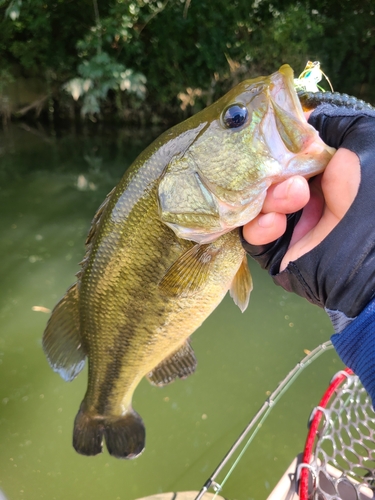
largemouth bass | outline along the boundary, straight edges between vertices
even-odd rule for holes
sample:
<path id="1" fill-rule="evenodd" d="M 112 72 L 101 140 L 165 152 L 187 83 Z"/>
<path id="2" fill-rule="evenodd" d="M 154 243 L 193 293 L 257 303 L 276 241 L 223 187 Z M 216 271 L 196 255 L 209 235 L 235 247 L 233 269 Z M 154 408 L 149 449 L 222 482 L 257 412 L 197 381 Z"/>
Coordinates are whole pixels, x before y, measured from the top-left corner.
<path id="1" fill-rule="evenodd" d="M 306 122 L 293 83 L 293 71 L 285 64 L 275 74 L 242 82 L 211 106 L 164 133 L 139 156 L 96 213 L 86 243 L 86 254 L 76 282 L 54 309 L 43 336 L 43 346 L 50 364 L 65 380 L 75 379 L 88 357 L 88 388 L 74 423 L 73 446 L 80 454 L 93 455 L 101 452 L 104 438 L 110 455 L 121 458 L 133 458 L 141 453 L 145 444 L 145 428 L 141 418 L 132 407 L 132 394 L 144 375 L 151 383 L 161 386 L 194 373 L 196 359 L 189 341 L 190 336 L 219 304 L 228 290 L 242 311 L 246 309 L 252 286 L 246 258 L 237 229 L 259 214 L 268 186 L 295 174 L 311 176 L 323 171 L 334 151 L 323 143 L 314 129 Z"/>

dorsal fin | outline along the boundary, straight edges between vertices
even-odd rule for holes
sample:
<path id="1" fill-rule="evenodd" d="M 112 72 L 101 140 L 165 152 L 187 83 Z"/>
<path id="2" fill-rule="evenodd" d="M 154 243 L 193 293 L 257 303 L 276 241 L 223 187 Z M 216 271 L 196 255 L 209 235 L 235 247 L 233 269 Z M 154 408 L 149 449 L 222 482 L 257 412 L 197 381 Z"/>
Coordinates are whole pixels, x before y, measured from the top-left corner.
<path id="1" fill-rule="evenodd" d="M 193 350 L 188 339 L 173 355 L 164 360 L 151 371 L 147 376 L 147 378 L 151 384 L 158 386 L 163 386 L 172 382 L 177 378 L 184 379 L 195 371 L 197 365 L 197 361 Z"/>
<path id="2" fill-rule="evenodd" d="M 96 233 L 96 231 L 101 219 L 101 217 L 115 189 L 114 187 L 107 195 L 105 199 L 98 209 L 92 221 L 90 229 L 85 243 L 87 247 L 90 245 Z"/>
<path id="3" fill-rule="evenodd" d="M 80 279 L 82 275 L 83 269 L 87 261 L 91 251 L 93 241 L 95 236 L 103 214 L 115 189 L 114 187 L 108 194 L 103 202 L 98 209 L 92 221 L 85 243 L 86 249 L 84 257 L 80 263 L 81 268 L 76 274 L 77 278 Z"/>
<path id="4" fill-rule="evenodd" d="M 53 370 L 59 373 L 64 380 L 69 381 L 73 380 L 83 368 L 86 355 L 81 341 L 77 282 L 70 287 L 65 295 L 54 308 L 45 330 L 42 343 L 48 360 Z"/>

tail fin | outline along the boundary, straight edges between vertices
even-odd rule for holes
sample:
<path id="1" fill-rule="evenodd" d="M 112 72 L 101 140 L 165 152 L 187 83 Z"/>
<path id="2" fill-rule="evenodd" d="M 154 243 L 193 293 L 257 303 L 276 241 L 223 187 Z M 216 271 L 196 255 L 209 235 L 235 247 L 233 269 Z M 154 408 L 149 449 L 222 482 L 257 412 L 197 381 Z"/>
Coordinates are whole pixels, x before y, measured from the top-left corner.
<path id="1" fill-rule="evenodd" d="M 84 412 L 81 407 L 75 419 L 73 435 L 73 448 L 79 453 L 88 456 L 96 455 L 102 452 L 102 447 L 104 431 L 104 420 L 100 417 L 96 417 Z"/>
<path id="2" fill-rule="evenodd" d="M 106 418 L 104 434 L 108 451 L 111 455 L 117 458 L 123 458 L 132 459 L 141 454 L 145 446 L 145 428 L 141 417 L 131 408 L 125 415 L 119 418 Z"/>
<path id="3" fill-rule="evenodd" d="M 145 428 L 142 419 L 131 407 L 126 414 L 120 417 L 105 417 L 95 416 L 85 413 L 81 408 L 78 413 L 75 420 L 73 436 L 73 447 L 78 453 L 89 456 L 95 455 L 102 452 L 103 437 L 105 437 L 108 452 L 113 456 L 117 458 L 132 459 L 141 454 L 145 446 Z"/>

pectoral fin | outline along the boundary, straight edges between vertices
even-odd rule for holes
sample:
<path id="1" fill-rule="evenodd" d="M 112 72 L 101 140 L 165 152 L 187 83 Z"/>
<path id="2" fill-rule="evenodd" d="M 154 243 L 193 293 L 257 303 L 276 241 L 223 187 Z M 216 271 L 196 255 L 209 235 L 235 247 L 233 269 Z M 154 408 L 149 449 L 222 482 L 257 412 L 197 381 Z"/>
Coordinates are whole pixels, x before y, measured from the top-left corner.
<path id="1" fill-rule="evenodd" d="M 196 371 L 197 361 L 193 350 L 188 340 L 182 347 L 171 356 L 164 360 L 151 371 L 147 376 L 147 377 L 151 384 L 158 386 L 163 386 L 168 384 L 179 378 L 183 379 Z"/>
<path id="2" fill-rule="evenodd" d="M 243 313 L 247 307 L 249 302 L 250 294 L 253 288 L 252 279 L 248 266 L 246 255 L 245 255 L 241 264 L 232 282 L 230 290 L 230 294 L 233 299 L 235 303 L 240 309 Z"/>
<path id="3" fill-rule="evenodd" d="M 80 324 L 78 304 L 78 295 L 77 282 L 71 287 L 70 287 L 66 294 L 55 307 L 49 320 L 43 336 L 43 348 L 50 364 L 54 371 L 58 372 L 63 379 L 67 381 L 73 380 L 83 368 L 86 355 L 82 345 L 80 333 Z"/>
<path id="4" fill-rule="evenodd" d="M 169 268 L 159 284 L 160 292 L 172 297 L 188 297 L 198 292 L 204 285 L 209 275 L 215 259 L 219 252 L 218 246 L 214 244 L 196 245 L 186 252 Z"/>

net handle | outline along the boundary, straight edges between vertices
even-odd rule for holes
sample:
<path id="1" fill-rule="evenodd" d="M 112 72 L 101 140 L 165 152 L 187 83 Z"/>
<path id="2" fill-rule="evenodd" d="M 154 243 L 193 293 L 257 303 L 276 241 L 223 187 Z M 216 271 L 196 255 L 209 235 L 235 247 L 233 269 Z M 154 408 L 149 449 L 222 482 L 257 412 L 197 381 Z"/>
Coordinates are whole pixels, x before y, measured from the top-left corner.
<path id="1" fill-rule="evenodd" d="M 309 474 L 310 462 L 313 448 L 321 419 L 324 413 L 324 410 L 327 406 L 331 398 L 338 387 L 349 375 L 353 375 L 353 371 L 347 367 L 346 369 L 337 373 L 332 380 L 329 386 L 325 392 L 317 408 L 316 407 L 314 416 L 310 424 L 300 468 L 301 473 L 300 476 L 300 481 L 299 492 L 300 500 L 308 500 L 308 492 Z"/>

